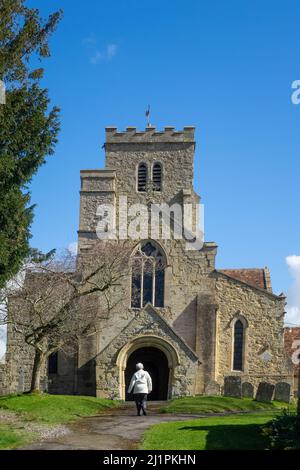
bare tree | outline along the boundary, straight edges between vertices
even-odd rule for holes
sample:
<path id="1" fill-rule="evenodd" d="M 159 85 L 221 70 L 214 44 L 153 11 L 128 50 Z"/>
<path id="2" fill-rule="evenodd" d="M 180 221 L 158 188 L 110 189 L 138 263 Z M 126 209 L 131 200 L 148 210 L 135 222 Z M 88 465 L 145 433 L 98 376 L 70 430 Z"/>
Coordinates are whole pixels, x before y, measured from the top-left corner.
<path id="1" fill-rule="evenodd" d="M 14 332 L 21 335 L 26 343 L 34 348 L 34 360 L 31 384 L 31 391 L 41 391 L 41 374 L 46 366 L 48 357 L 59 350 L 76 348 L 81 337 L 97 324 L 97 319 L 115 309 L 119 303 L 124 301 L 130 290 L 127 281 L 131 269 L 129 260 L 132 249 L 132 242 L 116 243 L 108 241 L 97 243 L 85 253 L 75 257 L 69 253 L 58 258 L 53 256 L 46 261 L 33 263 L 2 291 L 0 316 L 2 316 L 1 322 L 9 324 Z"/>

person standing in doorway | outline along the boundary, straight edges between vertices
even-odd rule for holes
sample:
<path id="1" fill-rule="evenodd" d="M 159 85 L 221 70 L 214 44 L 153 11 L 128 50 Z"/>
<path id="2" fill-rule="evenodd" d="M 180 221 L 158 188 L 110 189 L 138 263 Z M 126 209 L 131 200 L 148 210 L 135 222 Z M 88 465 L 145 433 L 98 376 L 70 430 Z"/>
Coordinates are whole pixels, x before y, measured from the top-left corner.
<path id="1" fill-rule="evenodd" d="M 135 365 L 137 370 L 133 375 L 128 389 L 128 393 L 131 393 L 133 391 L 135 401 L 137 409 L 137 415 L 140 416 L 142 411 L 144 416 L 146 415 L 147 399 L 148 394 L 152 392 L 152 382 L 149 372 L 145 371 L 142 362 Z"/>

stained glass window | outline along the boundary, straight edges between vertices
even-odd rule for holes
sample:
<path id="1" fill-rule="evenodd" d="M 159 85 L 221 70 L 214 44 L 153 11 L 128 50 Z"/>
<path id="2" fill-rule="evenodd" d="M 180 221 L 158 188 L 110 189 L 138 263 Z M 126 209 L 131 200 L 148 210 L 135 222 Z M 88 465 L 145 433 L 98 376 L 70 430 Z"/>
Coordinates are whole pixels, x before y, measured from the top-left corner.
<path id="1" fill-rule="evenodd" d="M 132 270 L 132 287 L 131 304 L 133 308 L 143 308 L 148 302 L 157 307 L 164 307 L 164 284 L 165 280 L 164 271 L 164 258 L 159 249 L 150 242 L 146 242 L 137 251 L 133 257 Z"/>

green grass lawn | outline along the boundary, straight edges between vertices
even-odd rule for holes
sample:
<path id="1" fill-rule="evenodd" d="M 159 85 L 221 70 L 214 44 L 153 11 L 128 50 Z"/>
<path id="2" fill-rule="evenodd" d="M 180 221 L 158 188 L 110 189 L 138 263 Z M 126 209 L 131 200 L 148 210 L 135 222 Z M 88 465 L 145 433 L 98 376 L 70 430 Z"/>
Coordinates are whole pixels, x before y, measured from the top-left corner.
<path id="1" fill-rule="evenodd" d="M 262 403 L 249 398 L 235 398 L 219 396 L 195 396 L 193 397 L 187 397 L 172 399 L 167 405 L 161 409 L 161 412 L 168 413 L 186 413 L 197 414 L 208 413 L 233 412 L 276 410 L 287 408 L 288 404 L 280 402 Z M 291 409 L 295 405 L 290 405 Z"/>
<path id="2" fill-rule="evenodd" d="M 276 415 L 276 412 L 267 411 L 263 413 L 203 418 L 186 421 L 166 423 L 159 424 L 152 427 L 145 433 L 144 440 L 141 448 L 147 450 L 254 450 L 252 449 L 262 450 L 268 448 L 269 444 L 269 438 L 261 433 L 262 427 Z"/>
<path id="3" fill-rule="evenodd" d="M 16 429 L 11 425 L 7 424 L 0 423 L 0 449 L 11 449 L 22 446 L 31 441 L 34 437 L 34 435 L 27 432 Z"/>
<path id="4" fill-rule="evenodd" d="M 13 395 L 0 397 L 0 409 L 12 411 L 20 415 L 25 421 L 34 421 L 47 424 L 58 424 L 71 422 L 81 417 L 94 415 L 107 409 L 113 407 L 118 406 L 119 402 L 106 399 L 99 399 L 94 397 L 82 396 L 69 396 L 41 394 L 23 394 L 21 395 Z"/>

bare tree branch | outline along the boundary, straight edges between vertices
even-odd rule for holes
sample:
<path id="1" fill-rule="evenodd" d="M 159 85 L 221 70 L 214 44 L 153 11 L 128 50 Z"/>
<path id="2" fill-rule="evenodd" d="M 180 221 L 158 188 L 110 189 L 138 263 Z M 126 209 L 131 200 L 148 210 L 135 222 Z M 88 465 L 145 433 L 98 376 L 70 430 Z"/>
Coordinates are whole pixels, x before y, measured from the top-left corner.
<path id="1" fill-rule="evenodd" d="M 32 390 L 40 388 L 41 367 L 45 367 L 45 360 L 52 354 L 59 350 L 75 350 L 78 346 L 79 339 L 93 328 L 104 314 L 109 315 L 122 302 L 129 304 L 128 294 L 129 290 L 128 285 L 131 269 L 129 261 L 133 246 L 128 242 L 121 244 L 110 242 L 97 242 L 85 255 L 79 255 L 77 259 L 68 252 L 58 258 L 53 257 L 39 263 L 32 263 L 25 268 L 26 275 L 21 276 L 0 292 L 0 321 L 12 325 L 13 331 L 23 337 L 24 341 L 35 349 L 35 358 L 32 381 Z"/>

